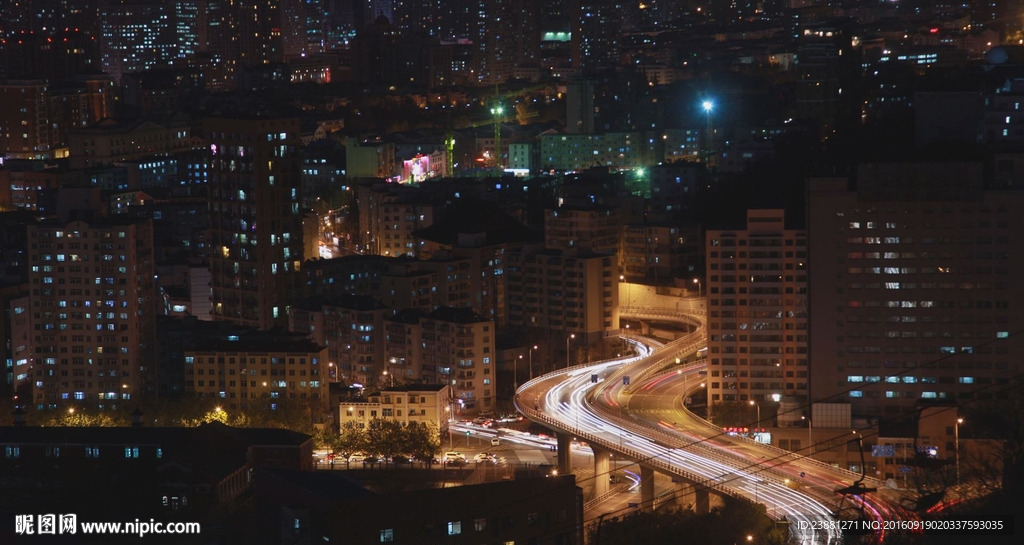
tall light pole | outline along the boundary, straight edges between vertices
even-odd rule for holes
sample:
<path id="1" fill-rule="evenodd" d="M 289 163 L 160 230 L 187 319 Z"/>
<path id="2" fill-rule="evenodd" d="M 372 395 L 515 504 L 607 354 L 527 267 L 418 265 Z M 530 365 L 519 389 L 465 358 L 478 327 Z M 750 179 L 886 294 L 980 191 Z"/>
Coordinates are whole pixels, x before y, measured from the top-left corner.
<path id="1" fill-rule="evenodd" d="M 533 378 L 532 354 L 534 350 L 538 349 L 538 345 L 534 345 L 530 348 L 529 353 L 529 376 L 532 381 Z"/>
<path id="2" fill-rule="evenodd" d="M 514 394 L 518 387 L 517 371 L 518 365 L 518 361 L 522 360 L 524 356 L 521 353 L 514 361 Z"/>
<path id="3" fill-rule="evenodd" d="M 808 438 L 809 440 L 808 455 L 813 454 L 814 450 L 813 434 L 812 423 L 810 418 L 806 416 L 801 416 L 801 420 L 806 420 L 808 427 Z"/>
<path id="4" fill-rule="evenodd" d="M 714 102 L 710 98 L 706 98 L 701 102 L 701 106 L 706 115 L 707 126 L 705 140 L 706 150 L 705 163 L 710 167 L 712 163 L 712 158 L 714 154 L 712 140 L 713 142 L 712 131 L 712 112 L 715 106 Z"/>
<path id="5" fill-rule="evenodd" d="M 566 368 L 570 367 L 570 357 L 569 348 L 570 340 L 575 338 L 575 333 L 569 335 L 566 339 Z"/>
<path id="6" fill-rule="evenodd" d="M 625 279 L 624 275 L 620 274 L 619 279 L 620 284 L 623 283 L 624 283 Z M 628 307 L 628 285 L 627 287 L 627 309 Z"/>
<path id="7" fill-rule="evenodd" d="M 497 104 L 489 110 L 494 117 L 494 131 L 495 153 L 495 165 L 499 171 L 502 167 L 501 140 L 501 119 L 505 110 L 501 104 Z"/>
<path id="8" fill-rule="evenodd" d="M 757 420 L 754 427 L 759 427 L 756 425 L 759 425 L 761 421 L 759 404 L 754 400 L 750 400 L 749 405 L 755 406 L 757 410 Z"/>
<path id="9" fill-rule="evenodd" d="M 698 297 L 700 297 L 702 292 L 701 287 L 701 282 L 699 278 L 694 278 L 692 282 L 698 286 Z"/>
<path id="10" fill-rule="evenodd" d="M 959 425 L 963 423 L 964 419 L 962 418 L 957 418 L 955 424 L 954 432 L 955 434 L 955 463 L 957 484 L 959 485 L 961 482 L 960 472 L 959 437 Z"/>

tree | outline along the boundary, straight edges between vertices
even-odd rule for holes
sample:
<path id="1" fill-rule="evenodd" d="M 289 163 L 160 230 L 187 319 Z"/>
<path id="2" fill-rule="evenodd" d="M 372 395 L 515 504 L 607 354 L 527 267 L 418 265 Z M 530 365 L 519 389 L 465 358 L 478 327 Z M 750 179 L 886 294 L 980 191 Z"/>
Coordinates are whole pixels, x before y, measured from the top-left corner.
<path id="1" fill-rule="evenodd" d="M 403 445 L 403 430 L 402 423 L 395 420 L 378 418 L 371 420 L 367 426 L 366 433 L 366 439 L 369 449 L 372 453 L 381 455 L 385 460 L 385 465 L 388 459 L 401 452 L 401 448 Z"/>
<path id="2" fill-rule="evenodd" d="M 690 510 L 663 511 L 653 512 L 649 510 L 639 511 L 612 521 L 606 520 L 591 526 L 589 542 L 601 545 L 664 543 L 678 542 L 680 536 L 687 536 L 688 542 L 716 545 L 728 545 L 752 542 L 762 545 L 782 545 L 787 542 L 789 535 L 788 527 L 776 524 L 767 515 L 763 505 L 726 498 L 724 506 L 713 510 L 709 514 L 699 515 Z"/>
<path id="3" fill-rule="evenodd" d="M 357 423 L 352 421 L 347 421 L 341 427 L 337 442 L 334 446 L 335 450 L 343 455 L 346 461 L 351 454 L 362 451 L 367 450 L 367 436 L 365 430 L 359 427 Z"/>
<path id="4" fill-rule="evenodd" d="M 402 452 L 411 456 L 429 465 L 434 456 L 440 451 L 441 447 L 437 425 L 415 422 L 410 422 L 403 430 L 403 445 Z"/>
<path id="5" fill-rule="evenodd" d="M 110 412 L 91 411 L 70 409 L 66 412 L 62 412 L 49 418 L 43 425 L 46 426 L 69 427 L 112 427 L 125 426 L 127 423 L 121 414 Z"/>

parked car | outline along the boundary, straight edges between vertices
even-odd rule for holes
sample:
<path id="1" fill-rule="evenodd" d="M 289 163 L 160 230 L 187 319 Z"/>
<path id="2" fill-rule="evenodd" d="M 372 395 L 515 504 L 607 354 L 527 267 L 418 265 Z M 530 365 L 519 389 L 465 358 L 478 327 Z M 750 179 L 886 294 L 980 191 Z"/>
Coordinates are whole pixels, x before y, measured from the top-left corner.
<path id="1" fill-rule="evenodd" d="M 493 437 L 492 439 L 491 437 L 490 444 L 493 446 L 499 446 L 500 444 L 500 439 L 497 437 Z"/>
<path id="2" fill-rule="evenodd" d="M 358 452 L 353 454 L 349 457 L 348 462 L 350 463 L 365 462 L 367 458 L 365 454 Z"/>

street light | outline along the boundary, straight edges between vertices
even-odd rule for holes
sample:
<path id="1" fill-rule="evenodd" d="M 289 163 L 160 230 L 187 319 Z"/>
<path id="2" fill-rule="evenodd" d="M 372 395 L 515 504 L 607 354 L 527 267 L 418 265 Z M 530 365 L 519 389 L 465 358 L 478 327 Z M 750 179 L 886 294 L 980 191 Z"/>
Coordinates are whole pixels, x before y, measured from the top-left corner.
<path id="1" fill-rule="evenodd" d="M 806 416 L 801 416 L 801 420 L 806 420 L 808 427 L 808 438 L 809 440 L 808 455 L 813 454 L 814 450 L 813 434 L 812 423 L 810 418 Z"/>
<path id="2" fill-rule="evenodd" d="M 532 352 L 537 349 L 538 349 L 538 345 L 534 345 L 530 348 L 529 353 L 529 374 L 531 381 L 533 377 L 532 355 Z"/>
<path id="3" fill-rule="evenodd" d="M 705 152 L 706 153 L 705 162 L 710 165 L 712 158 L 714 154 L 712 148 L 712 111 L 714 110 L 715 104 L 711 99 L 706 98 L 701 102 L 701 106 L 706 115 L 707 126 L 705 138 L 705 143 L 706 147 Z"/>
<path id="4" fill-rule="evenodd" d="M 521 353 L 514 361 L 514 393 L 518 388 L 518 382 L 517 375 L 518 361 L 522 360 L 524 356 Z"/>
<path id="5" fill-rule="evenodd" d="M 575 338 L 575 334 L 574 333 L 569 335 L 566 339 L 566 368 L 568 369 L 570 362 L 569 346 L 570 340 Z"/>
<path id="6" fill-rule="evenodd" d="M 760 408 L 758 403 L 754 400 L 750 400 L 748 405 L 755 406 L 757 410 L 757 420 L 754 427 L 758 427 L 761 421 L 760 414 Z"/>
<path id="7" fill-rule="evenodd" d="M 962 418 L 957 418 L 954 429 L 955 433 L 955 463 L 957 483 L 959 485 L 961 482 L 960 472 L 959 439 L 959 425 L 963 423 L 964 419 Z"/>
<path id="8" fill-rule="evenodd" d="M 501 119 L 504 113 L 503 105 L 498 104 L 489 110 L 494 117 L 494 131 L 495 153 L 495 166 L 500 169 L 502 167 L 501 158 Z"/>
<path id="9" fill-rule="evenodd" d="M 698 286 L 698 297 L 700 297 L 702 293 L 701 287 L 701 282 L 699 278 L 694 278 L 692 282 Z"/>

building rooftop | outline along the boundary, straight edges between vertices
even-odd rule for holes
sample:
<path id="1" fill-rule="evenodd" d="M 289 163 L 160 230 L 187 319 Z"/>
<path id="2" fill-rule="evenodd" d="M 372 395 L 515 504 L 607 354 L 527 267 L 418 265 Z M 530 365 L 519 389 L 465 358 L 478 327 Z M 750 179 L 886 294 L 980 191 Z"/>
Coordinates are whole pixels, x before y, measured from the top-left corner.
<path id="1" fill-rule="evenodd" d="M 441 306 L 427 315 L 428 318 L 450 322 L 461 323 L 478 323 L 491 321 L 469 308 L 465 307 L 459 308 Z"/>
<path id="2" fill-rule="evenodd" d="M 261 330 L 247 330 L 227 334 L 214 339 L 209 339 L 198 342 L 193 352 L 265 352 L 312 353 L 320 351 L 324 348 L 312 341 L 303 333 L 295 333 L 276 330 L 267 331 Z"/>
<path id="3" fill-rule="evenodd" d="M 533 242 L 541 240 L 540 234 L 522 224 L 502 211 L 497 203 L 478 201 L 461 200 L 452 204 L 442 217 L 432 225 L 413 233 L 418 237 L 445 245 L 460 246 L 460 235 L 473 234 L 483 234 L 485 237 L 482 245 L 494 245 L 510 243 Z"/>

